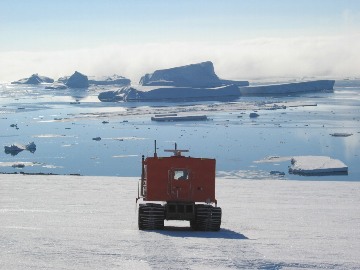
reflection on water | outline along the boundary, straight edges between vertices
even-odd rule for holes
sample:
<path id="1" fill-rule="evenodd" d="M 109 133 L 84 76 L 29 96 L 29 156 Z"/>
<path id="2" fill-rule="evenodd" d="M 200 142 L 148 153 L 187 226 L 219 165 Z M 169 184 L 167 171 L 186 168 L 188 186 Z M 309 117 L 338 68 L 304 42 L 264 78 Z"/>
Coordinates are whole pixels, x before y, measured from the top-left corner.
<path id="1" fill-rule="evenodd" d="M 168 155 L 161 150 L 172 148 L 175 141 L 182 148 L 189 149 L 191 156 L 216 158 L 219 175 L 244 179 L 346 180 L 355 181 L 360 179 L 360 157 L 360 99 L 350 97 L 359 97 L 360 84 L 350 87 L 339 86 L 333 93 L 320 93 L 297 96 L 263 97 L 241 97 L 238 101 L 227 105 L 226 109 L 211 110 L 215 104 L 211 102 L 135 103 L 102 103 L 97 100 L 98 89 L 92 89 L 75 92 L 68 90 L 46 90 L 40 87 L 30 87 L 10 85 L 0 89 L 0 124 L 2 128 L 0 139 L 1 147 L 21 142 L 35 140 L 37 147 L 36 153 L 22 151 L 15 156 L 0 154 L 0 163 L 9 165 L 0 167 L 1 172 L 55 173 L 64 174 L 140 176 L 141 155 L 153 155 L 153 139 L 158 141 L 159 155 Z M 289 159 L 285 158 L 274 162 L 256 162 L 270 156 L 290 157 L 295 155 L 325 155 L 343 161 L 349 168 L 349 175 L 307 177 L 288 174 Z M 205 114 L 212 120 L 201 122 L 177 122 L 163 123 L 151 122 L 150 118 L 154 112 L 167 108 L 180 108 L 191 113 L 195 104 L 200 114 Z M 249 118 L 250 109 L 227 109 L 238 104 L 260 104 L 268 102 L 285 102 L 314 103 L 318 106 L 302 107 L 291 107 L 275 110 L 257 110 L 259 117 L 255 119 Z M 331 133 L 353 133 L 348 137 L 332 137 Z M 11 167 L 14 163 L 18 164 L 23 163 L 24 167 Z M 286 174 L 270 174 L 272 171 Z M 9 126 L 15 123 L 18 129 Z M 29 166 L 25 164 L 38 164 L 38 166 Z M 92 140 L 97 137 L 101 137 L 99 141 Z"/>

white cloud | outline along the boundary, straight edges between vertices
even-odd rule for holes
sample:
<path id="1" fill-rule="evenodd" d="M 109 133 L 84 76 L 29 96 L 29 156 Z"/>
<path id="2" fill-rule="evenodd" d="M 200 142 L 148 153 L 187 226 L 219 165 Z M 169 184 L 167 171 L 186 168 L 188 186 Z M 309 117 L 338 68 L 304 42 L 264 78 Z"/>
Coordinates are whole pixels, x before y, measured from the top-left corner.
<path id="1" fill-rule="evenodd" d="M 0 81 L 7 81 L 19 79 L 37 73 L 57 79 L 58 77 L 71 74 L 76 70 L 89 75 L 109 75 L 115 73 L 128 77 L 136 83 L 144 73 L 148 73 L 157 69 L 166 68 L 209 60 L 213 61 L 217 74 L 223 78 L 252 79 L 264 77 L 289 77 L 320 76 L 331 77 L 360 76 L 360 55 L 357 50 L 360 46 L 360 33 L 348 33 L 342 36 L 323 37 L 271 38 L 263 38 L 239 41 L 231 43 L 219 43 L 214 44 L 195 42 L 177 42 L 137 44 L 129 45 L 115 44 L 96 48 L 78 49 L 69 51 L 17 52 L 0 52 L 0 62 L 2 66 L 0 70 Z"/>

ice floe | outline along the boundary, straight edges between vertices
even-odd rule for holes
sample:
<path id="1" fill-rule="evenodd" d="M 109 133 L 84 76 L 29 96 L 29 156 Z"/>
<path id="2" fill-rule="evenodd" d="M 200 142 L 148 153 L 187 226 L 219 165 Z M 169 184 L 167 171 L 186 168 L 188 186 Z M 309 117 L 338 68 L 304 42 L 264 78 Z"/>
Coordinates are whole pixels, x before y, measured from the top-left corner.
<path id="1" fill-rule="evenodd" d="M 333 159 L 327 156 L 296 156 L 291 159 L 291 165 L 289 168 L 289 173 L 295 174 L 306 175 L 321 175 L 342 174 L 348 174 L 348 167 L 341 160 Z"/>

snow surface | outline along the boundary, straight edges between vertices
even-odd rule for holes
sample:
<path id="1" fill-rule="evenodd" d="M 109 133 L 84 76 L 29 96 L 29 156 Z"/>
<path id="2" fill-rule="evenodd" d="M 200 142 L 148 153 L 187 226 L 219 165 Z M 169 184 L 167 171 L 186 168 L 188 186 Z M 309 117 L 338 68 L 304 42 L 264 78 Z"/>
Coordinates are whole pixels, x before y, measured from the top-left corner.
<path id="1" fill-rule="evenodd" d="M 267 180 L 251 181 L 240 179 L 217 179 L 217 197 L 219 205 L 223 210 L 223 220 L 220 232 L 201 232 L 191 231 L 187 222 L 165 222 L 165 231 L 138 231 L 137 226 L 137 216 L 135 200 L 137 193 L 137 178 L 56 176 L 0 175 L 0 269 L 360 269 L 360 212 L 358 208 L 360 204 L 360 182 L 294 181 Z"/>
<path id="2" fill-rule="evenodd" d="M 333 159 L 327 156 L 296 156 L 291 159 L 291 167 L 289 168 L 289 172 L 297 174 L 306 174 L 313 175 L 322 174 L 343 173 L 348 173 L 348 168 L 341 160 Z"/>

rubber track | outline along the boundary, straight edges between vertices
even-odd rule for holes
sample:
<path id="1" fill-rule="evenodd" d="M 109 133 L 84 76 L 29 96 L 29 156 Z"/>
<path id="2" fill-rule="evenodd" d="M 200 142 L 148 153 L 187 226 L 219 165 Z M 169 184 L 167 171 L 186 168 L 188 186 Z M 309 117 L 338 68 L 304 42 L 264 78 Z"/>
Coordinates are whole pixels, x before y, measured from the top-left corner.
<path id="1" fill-rule="evenodd" d="M 158 204 L 141 204 L 140 206 L 139 204 L 138 220 L 138 224 L 139 230 L 162 230 L 164 227 L 165 210 L 163 205 Z"/>
<path id="2" fill-rule="evenodd" d="M 205 231 L 218 231 L 220 230 L 221 222 L 222 211 L 220 207 L 214 207 L 210 205 L 196 205 L 196 220 L 191 222 L 191 227 L 196 230 Z"/>

